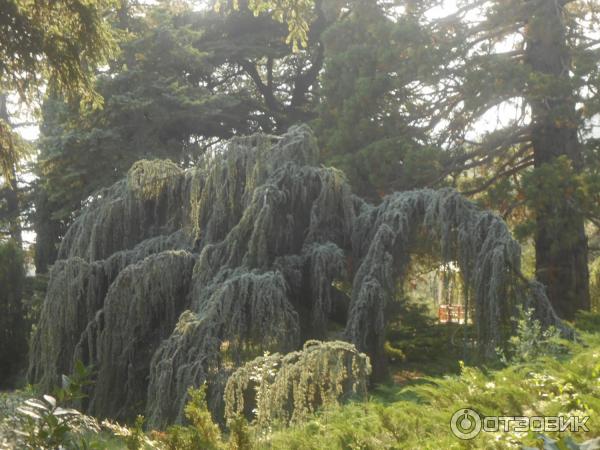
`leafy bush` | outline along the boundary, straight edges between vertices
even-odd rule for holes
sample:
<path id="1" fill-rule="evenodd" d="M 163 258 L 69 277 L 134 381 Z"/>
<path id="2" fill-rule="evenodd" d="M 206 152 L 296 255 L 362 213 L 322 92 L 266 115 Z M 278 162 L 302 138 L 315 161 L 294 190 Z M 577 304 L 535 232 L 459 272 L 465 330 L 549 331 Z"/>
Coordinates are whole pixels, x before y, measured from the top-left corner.
<path id="1" fill-rule="evenodd" d="M 16 416 L 13 418 L 16 426 L 16 433 L 27 448 L 38 449 L 71 448 L 87 448 L 86 440 L 81 437 L 82 432 L 99 432 L 100 428 L 97 422 L 92 418 L 86 417 L 78 411 L 67 406 L 85 397 L 83 390 L 85 386 L 90 384 L 91 370 L 78 360 L 75 365 L 74 372 L 71 376 L 63 375 L 63 386 L 56 389 L 52 395 L 43 395 L 40 399 L 32 398 L 27 399 L 15 410 Z"/>
<path id="2" fill-rule="evenodd" d="M 16 410 L 22 416 L 22 426 L 19 432 L 28 448 L 39 449 L 52 449 L 71 445 L 74 437 L 71 432 L 74 427 L 81 424 L 81 414 L 76 410 L 59 407 L 56 398 L 49 395 L 44 395 L 43 400 L 31 399 L 25 401 L 23 405 Z"/>
<path id="3" fill-rule="evenodd" d="M 561 339 L 560 331 L 552 326 L 544 329 L 538 319 L 534 319 L 534 311 L 531 309 L 524 310 L 519 306 L 519 314 L 516 319 L 516 334 L 509 339 L 506 351 L 498 349 L 501 360 L 506 363 L 511 362 L 515 363 L 520 362 L 526 362 L 543 355 L 559 356 L 565 352 L 564 340 Z"/>
<path id="4" fill-rule="evenodd" d="M 63 383 L 61 387 L 54 390 L 53 395 L 43 395 L 39 398 L 30 398 L 33 391 L 32 387 L 29 392 L 16 392 L 9 395 L 0 395 L 0 449 L 33 449 L 37 450 L 56 449 L 75 449 L 79 450 L 96 449 L 100 450 L 113 449 L 139 449 L 156 448 L 144 433 L 141 427 L 142 423 L 138 423 L 132 428 L 123 427 L 105 420 L 101 425 L 95 418 L 87 416 L 68 406 L 77 402 L 85 397 L 85 387 L 90 384 L 91 370 L 78 361 L 75 365 L 73 374 L 62 377 Z"/>
<path id="5" fill-rule="evenodd" d="M 69 376 L 63 374 L 62 379 L 62 386 L 54 390 L 54 394 L 60 403 L 71 403 L 79 401 L 86 397 L 85 388 L 93 384 L 92 378 L 93 374 L 91 367 L 87 367 L 79 360 L 77 360 L 74 365 L 73 373 Z"/>
<path id="6" fill-rule="evenodd" d="M 168 428 L 166 434 L 158 436 L 167 450 L 193 450 L 197 449 L 216 450 L 225 448 L 218 425 L 214 423 L 206 402 L 206 385 L 197 389 L 191 388 L 188 391 L 189 400 L 185 407 L 185 414 L 186 418 L 191 424 L 187 426 L 172 426 Z"/>

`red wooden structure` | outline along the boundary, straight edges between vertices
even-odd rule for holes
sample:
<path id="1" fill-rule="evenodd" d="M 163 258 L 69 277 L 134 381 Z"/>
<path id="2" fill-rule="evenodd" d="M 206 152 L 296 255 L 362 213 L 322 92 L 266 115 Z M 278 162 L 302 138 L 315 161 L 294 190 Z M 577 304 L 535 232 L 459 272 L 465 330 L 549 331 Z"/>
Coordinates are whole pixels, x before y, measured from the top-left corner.
<path id="1" fill-rule="evenodd" d="M 439 306 L 438 313 L 438 319 L 440 323 L 464 323 L 465 319 L 465 313 L 463 305 L 456 305 L 444 304 Z"/>

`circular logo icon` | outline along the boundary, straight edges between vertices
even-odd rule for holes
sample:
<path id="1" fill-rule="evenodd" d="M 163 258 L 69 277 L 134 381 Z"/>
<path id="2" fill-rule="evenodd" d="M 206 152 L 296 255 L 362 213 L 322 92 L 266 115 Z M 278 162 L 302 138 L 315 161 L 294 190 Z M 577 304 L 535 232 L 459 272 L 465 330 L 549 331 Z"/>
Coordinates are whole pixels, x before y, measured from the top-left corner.
<path id="1" fill-rule="evenodd" d="M 453 434 L 460 439 L 465 440 L 469 440 L 475 438 L 480 433 L 482 426 L 482 422 L 478 413 L 474 410 L 466 408 L 468 409 L 462 409 L 455 412 L 452 417 L 450 423 Z"/>

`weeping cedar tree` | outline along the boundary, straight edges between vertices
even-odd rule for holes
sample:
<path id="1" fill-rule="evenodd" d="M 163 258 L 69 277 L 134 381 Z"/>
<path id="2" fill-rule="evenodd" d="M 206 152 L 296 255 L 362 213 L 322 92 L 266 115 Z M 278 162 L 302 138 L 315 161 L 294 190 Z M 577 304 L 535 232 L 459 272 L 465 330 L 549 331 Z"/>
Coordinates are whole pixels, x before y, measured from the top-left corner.
<path id="1" fill-rule="evenodd" d="M 375 377 L 381 377 L 385 367 L 383 348 L 388 306 L 410 262 L 411 249 L 418 239 L 431 244 L 431 252 L 445 262 L 456 261 L 468 287 L 468 303 L 473 307 L 481 353 L 492 354 L 510 332 L 510 318 L 519 304 L 531 307 L 544 325 L 554 325 L 570 335 L 553 311 L 540 284 L 527 282 L 520 273 L 520 248 L 499 216 L 481 210 L 452 190 L 419 190 L 392 194 L 376 207 L 353 195 L 341 171 L 317 166 L 318 152 L 312 132 L 305 126 L 296 126 L 283 136 L 257 135 L 235 139 L 203 159 L 196 167 L 184 171 L 170 161 L 153 160 L 136 162 L 125 179 L 97 193 L 67 231 L 50 274 L 49 286 L 30 353 L 29 380 L 48 390 L 78 360 L 97 367 L 97 379 L 83 408 L 96 415 L 130 419 L 144 410 L 154 427 L 181 419 L 188 387 L 208 382 L 208 396 L 214 415 L 245 410 L 240 391 L 252 390 L 247 368 L 235 375 L 222 405 L 226 382 L 235 369 L 266 351 L 284 353 L 296 350 L 309 339 L 333 339 L 335 328 L 345 327 L 344 338 L 371 357 Z M 274 364 L 297 375 L 268 377 L 261 386 L 272 400 L 255 398 L 268 416 L 292 419 L 299 415 L 273 412 L 282 404 L 304 405 L 302 386 L 311 372 L 298 367 L 298 361 L 313 361 L 315 371 L 325 363 L 334 365 L 329 376 L 337 385 L 319 388 L 324 401 L 339 384 L 362 392 L 369 362 L 352 348 L 330 343 L 315 349 L 311 344 L 299 355 L 255 360 L 256 371 Z M 335 288 L 341 282 L 353 284 L 350 298 Z M 281 392 L 287 386 L 295 392 Z"/>
<path id="2" fill-rule="evenodd" d="M 598 141 L 591 135 L 592 120 L 599 112 L 597 91 L 600 84 L 598 57 L 598 7 L 596 2 L 557 0 L 505 0 L 499 1 L 459 1 L 456 12 L 439 19 L 423 18 L 424 25 L 407 47 L 406 63 L 419 66 L 419 81 L 414 87 L 413 96 L 422 98 L 422 108 L 418 115 L 442 144 L 455 153 L 453 162 L 447 166 L 446 174 L 470 173 L 461 187 L 464 193 L 481 196 L 505 216 L 520 222 L 520 232 L 534 237 L 536 254 L 536 278 L 547 286 L 550 299 L 560 317 L 572 319 L 577 309 L 589 309 L 588 250 L 584 227 L 586 219 L 598 220 L 597 159 Z M 493 131 L 480 135 L 481 123 L 492 114 L 513 110 L 515 115 L 506 114 Z M 423 2 L 411 12 L 419 17 L 425 17 L 425 11 L 437 2 Z"/>

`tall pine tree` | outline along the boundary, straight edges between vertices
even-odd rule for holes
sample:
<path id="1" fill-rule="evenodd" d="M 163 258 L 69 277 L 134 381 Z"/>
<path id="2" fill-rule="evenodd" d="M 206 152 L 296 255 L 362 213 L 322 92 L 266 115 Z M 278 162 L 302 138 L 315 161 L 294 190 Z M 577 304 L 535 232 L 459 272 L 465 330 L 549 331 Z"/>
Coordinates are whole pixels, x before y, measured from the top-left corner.
<path id="1" fill-rule="evenodd" d="M 594 94 L 600 86 L 598 55 L 600 48 L 596 39 L 598 6 L 593 2 L 556 0 L 511 0 L 507 1 L 459 1 L 453 14 L 442 14 L 423 2 L 416 13 L 424 24 L 423 31 L 430 36 L 425 45 L 416 41 L 409 44 L 413 54 L 406 62 L 420 67 L 421 78 L 414 88 L 415 96 L 420 96 L 424 106 L 417 116 L 427 121 L 431 133 L 454 157 L 446 172 L 468 174 L 464 189 L 472 194 L 485 192 L 497 201 L 496 206 L 508 215 L 518 209 L 524 210 L 531 223 L 529 229 L 535 241 L 537 278 L 547 286 L 549 296 L 558 313 L 565 318 L 572 319 L 577 309 L 589 309 L 588 247 L 584 228 L 586 218 L 593 215 L 593 190 L 587 189 L 593 172 L 586 164 L 594 154 L 597 142 L 586 134 L 592 116 L 598 112 L 598 100 Z"/>

